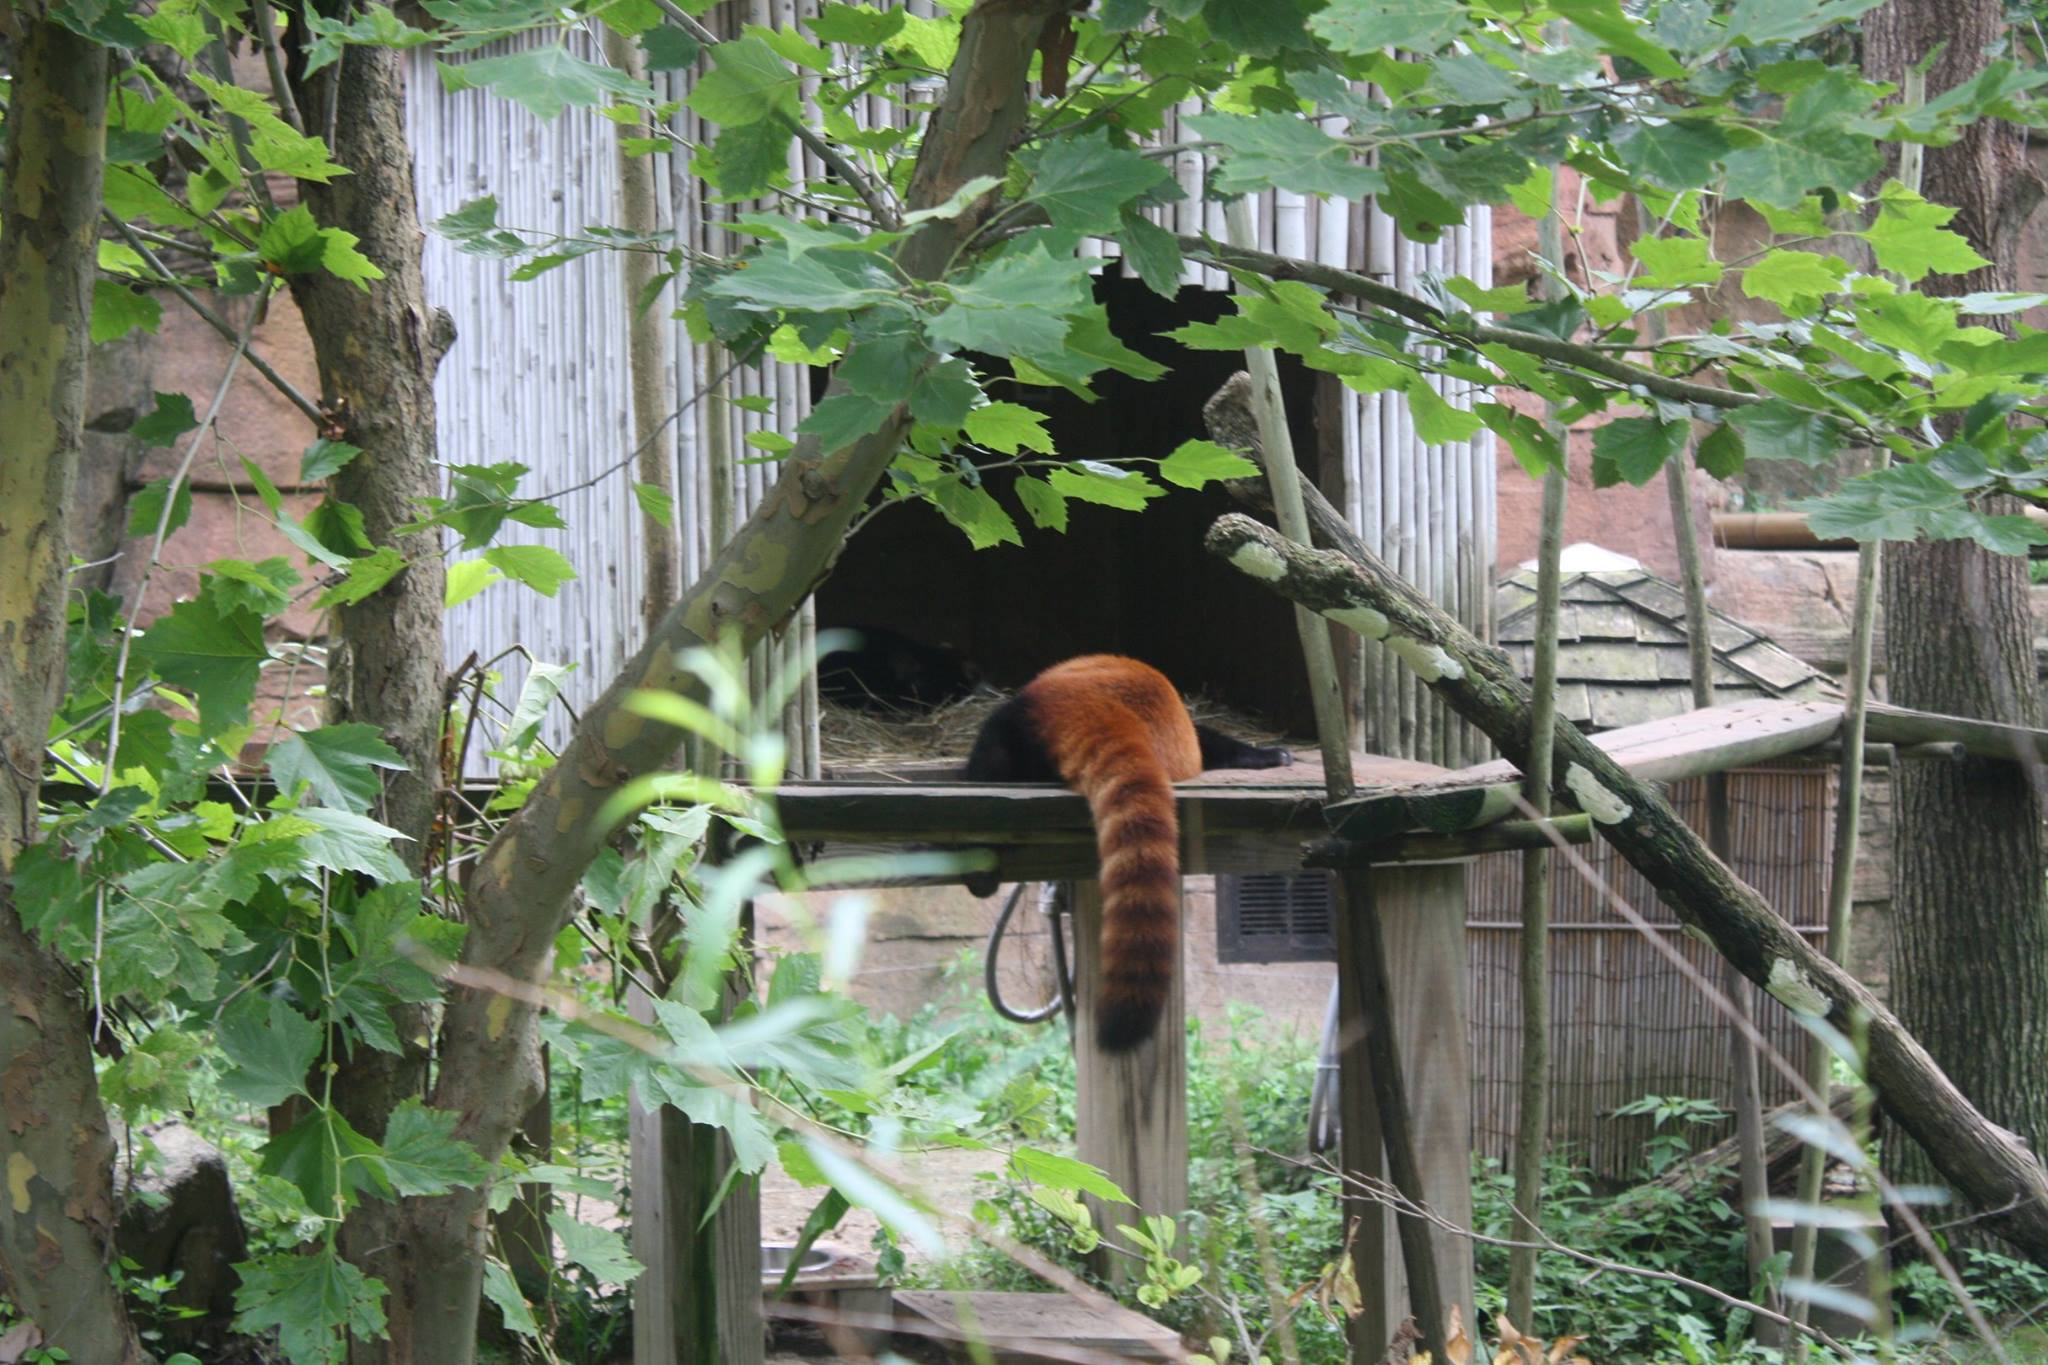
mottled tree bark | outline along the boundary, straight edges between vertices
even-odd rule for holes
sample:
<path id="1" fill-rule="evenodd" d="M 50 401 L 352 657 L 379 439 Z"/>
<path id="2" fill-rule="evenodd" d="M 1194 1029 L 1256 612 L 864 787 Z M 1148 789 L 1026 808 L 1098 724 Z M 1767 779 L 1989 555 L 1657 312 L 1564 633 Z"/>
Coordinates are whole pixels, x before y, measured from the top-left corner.
<path id="1" fill-rule="evenodd" d="M 2048 899 L 2039 774 L 2020 764 L 1973 758 L 1961 763 L 1907 763 L 1894 768 L 1893 1005 L 1903 1023 L 1986 1117 L 2020 1135 L 2037 1154 L 2048 1139 Z M 1887 553 L 1883 574 L 1890 701 L 1908 707 L 2032 726 L 2040 724 L 2025 558 L 1991 554 L 1970 541 L 1904 544 Z M 2015 288 L 2019 232 L 2042 194 L 2018 127 L 1985 120 L 1948 147 L 1926 149 L 1924 197 L 1959 209 L 1952 223 L 1991 263 L 1970 275 L 1931 275 L 1917 287 L 1942 295 Z M 1894 0 L 1864 20 L 1865 66 L 1870 77 L 1894 83 L 1936 47 L 1944 48 L 1926 79 L 1930 99 L 1972 77 L 2007 27 L 1999 0 Z M 1884 1146 L 1888 1167 L 1896 1178 L 1917 1182 L 1933 1178 L 1935 1168 L 1919 1146 L 1897 1135 Z M 2010 329 L 2009 317 L 1977 318 L 1978 324 Z"/>
<path id="2" fill-rule="evenodd" d="M 16 9 L 4 171 L 0 184 L 0 759 L 0 1090 L 0 1291 L 36 1325 L 44 1345 L 67 1351 L 71 1360 L 123 1365 L 141 1358 L 136 1338 L 109 1275 L 115 1219 L 112 1178 L 115 1148 L 96 1086 L 87 1006 L 74 971 L 27 934 L 13 899 L 11 869 L 35 833 L 45 742 L 64 679 L 68 504 L 82 453 L 90 309 L 103 169 L 107 60 L 105 49 L 43 18 L 40 5 Z"/>
<path id="3" fill-rule="evenodd" d="M 319 223 L 355 234 L 360 250 L 385 273 L 366 288 L 319 271 L 290 277 L 313 346 L 322 385 L 321 401 L 340 437 L 362 449 L 333 479 L 331 495 L 360 509 L 370 543 L 400 549 L 407 566 L 384 587 L 359 603 L 340 607 L 329 674 L 330 721 L 372 724 L 405 760 L 406 769 L 387 773 L 376 817 L 406 837 L 394 849 L 412 871 L 421 872 L 435 817 L 443 711 L 444 567 L 435 533 L 399 534 L 397 529 L 422 517 L 422 499 L 439 493 L 432 377 L 452 337 L 452 326 L 425 303 L 410 151 L 406 143 L 401 54 L 371 47 L 349 47 L 339 62 L 307 77 L 296 53 L 287 68 L 296 106 L 351 173 L 326 184 L 300 182 L 301 195 Z M 381 1139 L 394 1106 L 425 1089 L 427 1014 L 420 1006 L 395 1005 L 390 1009 L 402 1052 L 393 1055 L 358 1044 L 334 1077 L 335 1106 L 356 1130 Z M 400 1341 L 423 1275 L 431 1280 L 440 1270 L 408 1259 L 393 1203 L 366 1199 L 344 1222 L 340 1245 L 349 1260 L 386 1283 L 393 1344 Z M 356 1360 L 373 1347 L 359 1342 Z"/>

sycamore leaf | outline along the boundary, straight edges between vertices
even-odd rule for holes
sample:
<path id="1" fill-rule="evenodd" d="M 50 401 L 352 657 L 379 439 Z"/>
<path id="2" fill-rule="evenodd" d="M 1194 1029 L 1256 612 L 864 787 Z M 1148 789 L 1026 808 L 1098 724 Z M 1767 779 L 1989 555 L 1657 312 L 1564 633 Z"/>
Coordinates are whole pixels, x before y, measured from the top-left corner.
<path id="1" fill-rule="evenodd" d="M 132 538 L 154 537 L 164 513 L 166 496 L 171 496 L 170 516 L 164 521 L 163 532 L 167 539 L 188 521 L 192 505 L 191 481 L 181 479 L 172 495 L 168 476 L 150 483 L 136 493 L 131 500 L 127 534 Z"/>
<path id="2" fill-rule="evenodd" d="M 361 448 L 347 442 L 321 437 L 306 447 L 302 454 L 299 480 L 305 483 L 319 482 L 331 477 L 362 453 Z"/>
<path id="3" fill-rule="evenodd" d="M 201 729 L 210 736 L 246 719 L 262 666 L 270 657 L 260 616 L 238 605 L 223 611 L 202 600 L 178 603 L 138 638 L 137 647 L 161 678 L 190 692 L 197 702 Z"/>
<path id="4" fill-rule="evenodd" d="M 323 609 L 339 605 L 353 605 L 362 602 L 380 590 L 407 567 L 403 554 L 393 546 L 379 546 L 368 555 L 348 560 L 342 578 L 326 590 L 315 602 L 316 607 Z"/>
<path id="5" fill-rule="evenodd" d="M 1796 300 L 1817 297 L 1840 291 L 1847 273 L 1847 264 L 1839 257 L 1801 251 L 1780 249 L 1771 251 L 1744 269 L 1741 285 L 1748 296 L 1773 302 L 1791 312 Z"/>
<path id="6" fill-rule="evenodd" d="M 751 33 L 744 37 L 719 44 L 713 49 L 714 69 L 699 77 L 685 103 L 703 118 L 722 127 L 744 126 L 777 117 L 796 119 L 801 117 L 799 74 L 783 61 L 761 34 Z"/>
<path id="7" fill-rule="evenodd" d="M 974 549 L 983 549 L 1004 543 L 1021 545 L 1022 541 L 1014 521 L 985 487 L 954 480 L 941 484 L 931 492 L 932 498 L 946 519 L 965 533 Z"/>
<path id="8" fill-rule="evenodd" d="M 300 807 L 287 818 L 309 828 L 300 835 L 300 845 L 312 865 L 339 872 L 358 872 L 382 882 L 399 882 L 410 875 L 392 848 L 409 837 L 367 816 L 347 810 L 322 807 Z"/>
<path id="9" fill-rule="evenodd" d="M 235 1290 L 236 1329 L 260 1337 L 275 1329 L 285 1358 L 305 1365 L 331 1365 L 346 1358 L 350 1336 L 368 1340 L 383 1337 L 387 1325 L 382 1304 L 386 1286 L 339 1257 L 332 1244 L 320 1243 L 309 1254 L 293 1248 L 235 1266 L 240 1281 Z"/>
<path id="10" fill-rule="evenodd" d="M 1870 243 L 1879 267 L 1897 274 L 1909 284 L 1918 282 L 1929 273 L 1965 274 L 1989 264 L 1962 235 L 1943 227 L 1958 213 L 1955 207 L 1931 203 L 1901 186 L 1891 184 L 1880 197 L 1878 218 L 1864 235 Z"/>
<path id="11" fill-rule="evenodd" d="M 1038 527 L 1064 533 L 1068 525 L 1067 499 L 1044 480 L 1021 474 L 1013 486 L 1018 499 Z"/>
<path id="12" fill-rule="evenodd" d="M 1100 1169 L 1083 1161 L 1030 1148 L 1018 1148 L 1011 1155 L 1009 1165 L 1014 1176 L 1069 1193 L 1087 1193 L 1117 1203 L 1134 1204 L 1133 1200 Z"/>
<path id="13" fill-rule="evenodd" d="M 602 1284 L 620 1285 L 631 1283 L 645 1268 L 630 1255 L 620 1234 L 613 1230 L 582 1222 L 566 1210 L 557 1209 L 548 1215 L 548 1225 L 560 1239 L 565 1257 L 589 1272 Z"/>
<path id="14" fill-rule="evenodd" d="M 541 1330 L 528 1304 L 508 1268 L 495 1258 L 485 1262 L 482 1291 L 485 1298 L 500 1310 L 504 1329 L 535 1340 L 541 1335 Z M 676 30 L 661 29 L 653 32 L 666 33 Z"/>
<path id="15" fill-rule="evenodd" d="M 1170 179 L 1170 172 L 1159 162 L 1136 151 L 1110 146 L 1107 129 L 1092 136 L 1069 137 L 1050 142 L 1031 164 L 1033 179 L 1024 201 L 1041 205 L 1054 226 L 1085 233 L 1110 233 L 1118 228 L 1121 208 Z"/>
<path id="16" fill-rule="evenodd" d="M 153 296 L 135 286 L 109 279 L 94 280 L 89 339 L 96 345 L 117 340 L 136 330 L 156 334 L 161 319 L 162 307 Z"/>
<path id="17" fill-rule="evenodd" d="M 391 1114 L 382 1146 L 384 1168 L 394 1189 L 402 1196 L 436 1195 L 479 1183 L 490 1173 L 490 1166 L 471 1145 L 453 1137 L 460 1116 L 452 1111 L 428 1108 L 416 1095 L 403 1100 Z"/>
<path id="18" fill-rule="evenodd" d="M 1253 477 L 1259 474 L 1259 466 L 1238 452 L 1209 440 L 1191 439 L 1178 447 L 1159 464 L 1159 476 L 1166 481 L 1185 488 L 1200 488 L 1212 481 L 1223 481 Z"/>
<path id="19" fill-rule="evenodd" d="M 304 1094 L 310 1067 L 322 1048 L 322 1031 L 318 1022 L 303 1015 L 283 1000 L 271 998 L 266 1008 L 251 995 L 225 1013 L 215 1029 L 216 1042 L 231 1065 L 221 1076 L 223 1089 L 259 1109 L 272 1107 L 295 1095 Z"/>
<path id="20" fill-rule="evenodd" d="M 1778 398 L 1728 412 L 1725 423 L 1741 434 L 1748 458 L 1792 460 L 1817 467 L 1831 460 L 1844 443 L 1839 430 L 1827 417 L 1808 413 Z"/>
<path id="21" fill-rule="evenodd" d="M 365 814 L 382 791 L 376 769 L 405 771 L 406 761 L 378 733 L 376 727 L 365 723 L 346 723 L 293 733 L 271 745 L 265 755 L 267 765 L 282 792 L 295 792 L 302 781 L 308 783 L 312 796 L 322 805 Z"/>
<path id="22" fill-rule="evenodd" d="M 1182 122 L 1199 136 L 1221 144 L 1228 154 L 1215 174 L 1216 188 L 1226 194 L 1254 192 L 1270 187 L 1346 200 L 1364 198 L 1386 187 L 1382 174 L 1360 162 L 1352 148 L 1302 117 L 1268 111 L 1255 116 L 1220 113 L 1192 116 Z"/>
<path id="23" fill-rule="evenodd" d="M 504 746 L 511 749 L 521 749 L 532 743 L 547 712 L 562 692 L 564 684 L 577 665 L 535 662 L 530 669 L 513 712 L 505 727 Z"/>
<path id="24" fill-rule="evenodd" d="M 444 607 L 452 608 L 469 600 L 494 584 L 505 581 L 505 575 L 483 558 L 455 562 L 448 564 L 446 587 L 444 595 Z"/>
<path id="25" fill-rule="evenodd" d="M 485 550 L 484 559 L 509 577 L 524 583 L 547 598 L 555 596 L 562 583 L 578 576 L 569 561 L 559 552 L 548 547 L 533 545 L 502 545 Z"/>
<path id="26" fill-rule="evenodd" d="M 605 104 L 612 95 L 644 99 L 651 93 L 646 85 L 610 68 L 575 56 L 560 44 L 475 60 L 455 66 L 440 64 L 443 83 L 450 89 L 486 87 L 544 120 L 553 119 L 569 106 L 586 107 Z"/>
<path id="27" fill-rule="evenodd" d="M 1696 237 L 1640 238 L 1630 246 L 1631 252 L 1646 269 L 1635 281 L 1644 288 L 1667 289 L 1712 285 L 1719 282 L 1723 273 L 1722 265 L 1712 259 L 1708 242 Z"/>
<path id="28" fill-rule="evenodd" d="M 1147 502 L 1164 495 L 1165 491 L 1140 473 L 1093 461 L 1080 461 L 1071 466 L 1052 471 L 1047 481 L 1055 492 L 1065 497 L 1123 510 L 1142 510 Z"/>
<path id="29" fill-rule="evenodd" d="M 297 1186 L 311 1209 L 325 1216 L 337 1215 L 363 1192 L 388 1193 L 379 1146 L 358 1131 L 336 1109 L 314 1105 L 295 1126 L 266 1143 L 259 1168 L 262 1173 L 277 1176 Z"/>
<path id="30" fill-rule="evenodd" d="M 1391 47 L 1421 53 L 1437 52 L 1467 27 L 1467 5 L 1461 0 L 1336 0 L 1310 20 L 1309 28 L 1339 52 L 1361 56 Z"/>
<path id="31" fill-rule="evenodd" d="M 1596 461 L 1609 461 L 1620 477 L 1637 486 L 1645 485 L 1661 471 L 1667 461 L 1684 449 L 1690 433 L 1688 422 L 1665 422 L 1653 417 L 1628 417 L 1614 420 L 1594 432 L 1594 454 Z"/>
<path id="32" fill-rule="evenodd" d="M 178 437 L 198 427 L 198 420 L 192 401 L 186 394 L 155 393 L 153 410 L 139 418 L 129 429 L 128 433 L 152 447 L 173 447 Z"/>
<path id="33" fill-rule="evenodd" d="M 1019 404 L 999 400 L 968 412 L 965 422 L 966 435 L 975 442 L 999 453 L 1013 455 L 1023 448 L 1049 454 L 1054 450 L 1051 438 L 1044 428 L 1044 414 Z"/>

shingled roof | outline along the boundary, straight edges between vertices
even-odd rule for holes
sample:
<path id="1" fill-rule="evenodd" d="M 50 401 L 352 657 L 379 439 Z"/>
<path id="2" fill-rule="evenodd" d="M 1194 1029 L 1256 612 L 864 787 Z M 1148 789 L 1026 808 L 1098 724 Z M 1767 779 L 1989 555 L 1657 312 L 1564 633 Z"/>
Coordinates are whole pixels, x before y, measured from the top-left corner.
<path id="1" fill-rule="evenodd" d="M 1559 630 L 1559 713 L 1587 731 L 1607 730 L 1673 715 L 1692 709 L 1684 598 L 1680 589 L 1626 558 L 1590 545 L 1575 545 L 1564 551 Z M 1831 679 L 1734 619 L 1709 608 L 1716 703 L 1765 698 L 1820 700 L 1840 695 Z M 1536 570 L 1525 564 L 1498 584 L 1496 606 L 1498 642 L 1526 679 L 1531 669 L 1535 628 Z"/>

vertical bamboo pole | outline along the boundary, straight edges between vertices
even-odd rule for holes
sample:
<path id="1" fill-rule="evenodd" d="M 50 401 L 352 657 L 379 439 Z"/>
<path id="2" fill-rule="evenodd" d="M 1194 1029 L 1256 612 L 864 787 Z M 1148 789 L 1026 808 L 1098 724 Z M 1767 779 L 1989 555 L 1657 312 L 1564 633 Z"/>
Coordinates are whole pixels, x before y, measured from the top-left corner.
<path id="1" fill-rule="evenodd" d="M 1394 1186 L 1408 1201 L 1426 1203 L 1389 1003 L 1390 979 L 1368 873 L 1346 873 L 1340 876 L 1339 971 L 1354 984 L 1346 994 L 1358 1003 L 1375 1102 L 1388 1169 Z M 1288 537 L 1306 546 L 1311 540 L 1275 359 L 1268 348 L 1251 348 L 1246 355 L 1263 458 L 1280 529 Z M 1295 614 L 1309 673 L 1328 798 L 1343 800 L 1355 791 L 1351 753 L 1328 623 L 1299 606 Z M 1431 1230 L 1422 1218 L 1402 1215 L 1398 1224 L 1411 1306 L 1426 1347 L 1438 1359 L 1446 1358 L 1445 1317 Z M 1226 205 L 1227 240 L 1249 246 L 1256 237 L 1248 205 L 1242 197 Z M 1377 1353 L 1384 1343 L 1373 1342 L 1364 1348 Z"/>

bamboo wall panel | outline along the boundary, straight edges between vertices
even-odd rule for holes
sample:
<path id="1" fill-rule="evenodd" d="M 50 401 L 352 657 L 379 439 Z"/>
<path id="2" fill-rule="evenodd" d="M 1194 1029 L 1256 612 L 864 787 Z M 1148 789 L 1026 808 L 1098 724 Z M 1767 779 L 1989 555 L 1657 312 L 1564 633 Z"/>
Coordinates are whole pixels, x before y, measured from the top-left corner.
<path id="1" fill-rule="evenodd" d="M 640 530 L 632 489 L 625 309 L 616 257 L 601 251 L 517 285 L 504 261 L 464 255 L 431 232 L 425 248 L 429 298 L 452 313 L 460 335 L 437 380 L 442 458 L 451 465 L 515 460 L 532 468 L 527 490 L 577 489 L 557 501 L 569 528 L 555 533 L 508 525 L 504 540 L 547 543 L 565 552 L 580 573 L 551 600 L 515 587 L 494 587 L 449 615 L 449 663 L 519 644 L 539 659 L 580 665 L 565 694 L 572 707 L 588 703 L 639 642 Z M 1430 447 L 1417 443 L 1404 401 L 1338 388 L 1327 441 L 1342 444 L 1333 498 L 1386 560 L 1484 638 L 1491 628 L 1495 554 L 1494 464 L 1490 437 Z M 407 105 L 422 219 L 430 221 L 486 193 L 497 196 L 504 225 L 566 233 L 615 220 L 614 126 L 589 110 L 570 109 L 547 123 L 486 91 L 445 91 L 428 54 L 413 53 Z M 755 429 L 790 435 L 810 410 L 812 375 L 804 367 L 771 362 L 736 367 L 691 340 L 677 324 L 676 516 L 682 582 L 693 581 L 716 551 L 714 530 L 738 525 L 762 498 L 778 471 L 744 440 Z M 1436 244 L 1406 243 L 1370 202 L 1331 202 L 1284 193 L 1263 195 L 1255 210 L 1259 246 L 1361 271 L 1405 288 L 1454 272 L 1491 284 L 1491 211 L 1477 206 Z M 1365 644 L 1360 679 L 1366 749 L 1459 767 L 1486 757 L 1484 743 L 1379 645 Z M 725 225 L 743 211 L 814 212 L 784 200 L 745 205 L 710 204 L 686 154 L 716 133 L 684 107 L 670 121 L 679 152 L 658 156 L 667 225 L 686 252 L 728 253 L 737 243 Z M 1177 152 L 1172 169 L 1189 199 L 1151 211 L 1155 221 L 1176 231 L 1223 236 L 1220 207 L 1200 202 L 1211 162 L 1198 151 Z M 730 0 L 704 17 L 716 31 L 732 35 L 748 24 L 788 24 L 817 12 L 818 0 Z M 755 682 L 805 657 L 816 636 L 810 607 L 802 620 L 754 661 Z M 785 723 L 797 771 L 816 772 L 816 693 L 806 692 Z M 905 116 L 884 98 L 861 96 L 854 112 L 873 127 Z M 678 70 L 655 77 L 663 98 L 681 100 L 698 73 Z M 1223 272 L 1190 263 L 1184 282 L 1211 291 L 1230 287 Z M 500 662 L 508 706 L 527 670 L 521 657 Z M 1170 114 L 1159 140 L 1177 144 L 1192 103 Z M 791 143 L 792 177 L 818 174 L 812 156 Z M 558 709 L 542 733 L 553 744 L 567 739 L 569 717 Z M 1460 407 L 1478 397 L 1453 381 L 1432 381 Z M 712 471 L 714 451 L 733 458 L 729 484 Z M 912 14 L 937 14 L 933 0 L 908 0 Z M 734 405 L 742 397 L 766 400 L 763 414 Z M 596 43 L 574 35 L 577 52 L 594 57 Z M 1114 243 L 1087 244 L 1113 258 Z M 472 754 L 478 776 L 490 766 Z"/>
<path id="2" fill-rule="evenodd" d="M 1649 1094 L 1710 1098 L 1727 1107 L 1732 1093 L 1729 1026 L 1696 987 L 1613 908 L 1608 891 L 1626 901 L 1711 982 L 1719 983 L 1721 960 L 1712 949 L 1684 934 L 1648 884 L 1601 840 L 1575 850 L 1607 889 L 1594 885 L 1564 853 L 1552 852 L 1552 1141 L 1573 1147 L 1601 1178 L 1619 1180 L 1635 1174 L 1650 1120 L 1612 1117 L 1614 1109 Z M 1827 765 L 1743 769 L 1729 774 L 1733 868 L 1795 928 L 1817 943 L 1825 937 L 1835 770 Z M 1469 878 L 1468 929 L 1476 1150 L 1506 1163 L 1516 1127 L 1521 1018 L 1518 975 L 1520 853 L 1503 853 L 1476 859 Z M 1808 1036 L 1782 1004 L 1759 992 L 1756 1022 L 1771 1046 L 1803 1063 Z M 1705 781 L 1692 779 L 1673 785 L 1670 799 L 1691 826 L 1705 830 Z M 1767 1106 L 1792 1099 L 1790 1084 L 1765 1064 L 1763 1101 Z M 1726 1135 L 1726 1124 L 1696 1136 L 1699 1146 Z"/>

